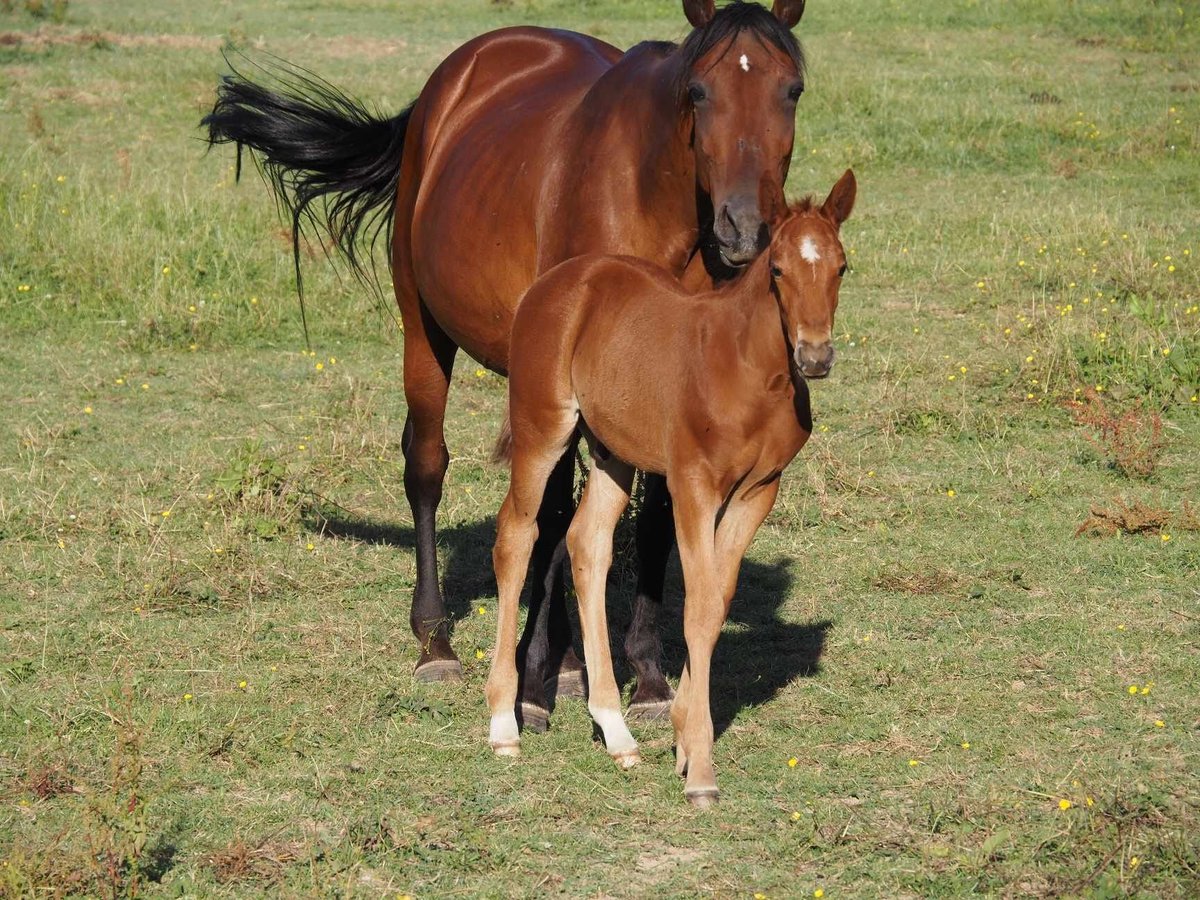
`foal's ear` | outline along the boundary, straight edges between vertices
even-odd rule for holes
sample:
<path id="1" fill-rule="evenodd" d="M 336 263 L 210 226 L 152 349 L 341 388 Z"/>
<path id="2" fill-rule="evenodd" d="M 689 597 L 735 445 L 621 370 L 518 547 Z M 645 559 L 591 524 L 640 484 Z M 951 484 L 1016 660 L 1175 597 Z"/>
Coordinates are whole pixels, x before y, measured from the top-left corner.
<path id="1" fill-rule="evenodd" d="M 771 12 L 789 29 L 794 28 L 801 18 L 805 8 L 805 0 L 775 0 Z"/>
<path id="2" fill-rule="evenodd" d="M 715 15 L 715 0 L 683 0 L 683 8 L 688 21 L 696 28 L 705 28 Z"/>
<path id="3" fill-rule="evenodd" d="M 850 215 L 856 199 L 856 180 L 852 170 L 847 169 L 832 189 L 822 206 L 821 211 L 839 227 Z"/>

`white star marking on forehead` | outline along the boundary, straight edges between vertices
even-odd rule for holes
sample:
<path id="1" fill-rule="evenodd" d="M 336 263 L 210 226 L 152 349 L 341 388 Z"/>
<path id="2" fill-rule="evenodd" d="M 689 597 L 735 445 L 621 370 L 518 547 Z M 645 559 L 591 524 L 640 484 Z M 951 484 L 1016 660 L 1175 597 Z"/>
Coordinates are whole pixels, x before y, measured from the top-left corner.
<path id="1" fill-rule="evenodd" d="M 750 62 L 746 54 L 742 54 L 739 60 L 740 68 L 747 73 L 750 69 Z"/>
<path id="2" fill-rule="evenodd" d="M 811 264 L 815 264 L 822 258 L 814 241 L 809 237 L 804 237 L 800 246 L 800 253 L 802 258 Z"/>

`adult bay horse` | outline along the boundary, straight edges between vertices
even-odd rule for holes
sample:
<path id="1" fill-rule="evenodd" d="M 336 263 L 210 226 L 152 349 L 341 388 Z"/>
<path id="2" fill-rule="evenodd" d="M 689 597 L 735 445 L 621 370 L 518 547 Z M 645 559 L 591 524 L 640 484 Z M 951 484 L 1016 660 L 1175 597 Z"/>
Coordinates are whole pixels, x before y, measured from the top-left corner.
<path id="1" fill-rule="evenodd" d="M 717 9 L 712 0 L 682 0 L 692 30 L 681 44 L 642 42 L 625 53 L 587 35 L 532 27 L 507 28 L 470 40 L 438 66 L 412 105 L 392 118 L 379 118 L 326 83 L 294 73 L 273 91 L 234 73 L 222 79 L 214 110 L 204 119 L 210 143 L 234 142 L 258 152 L 267 178 L 292 215 L 296 234 L 305 223 L 326 229 L 362 275 L 361 237 L 390 231 L 392 280 L 404 327 L 404 389 L 408 410 L 402 440 L 405 492 L 413 511 L 417 549 L 417 576 L 410 621 L 421 648 L 415 674 L 421 681 L 460 677 L 461 665 L 451 647 L 445 603 L 439 586 L 435 523 L 449 457 L 442 432 L 452 367 L 459 349 L 501 375 L 509 369 L 509 334 L 518 300 L 540 272 L 581 253 L 621 253 L 643 258 L 679 275 L 701 246 L 714 266 L 744 267 L 767 245 L 770 223 L 784 211 L 783 187 L 793 146 L 796 103 L 804 88 L 802 51 L 790 30 L 802 16 L 805 0 L 775 0 L 771 10 L 739 0 Z M 566 453 L 549 481 L 535 556 L 535 577 L 522 649 L 525 660 L 521 694 L 527 710 L 546 711 L 545 683 L 582 682 L 562 596 L 563 540 L 572 512 L 573 458 Z M 637 538 L 643 565 L 626 650 L 638 679 L 633 709 L 664 710 L 672 694 L 661 672 L 657 619 L 671 528 L 669 501 L 663 489 L 646 504 Z"/>
<path id="2" fill-rule="evenodd" d="M 779 223 L 770 246 L 741 279 L 717 290 L 690 295 L 667 270 L 631 257 L 587 255 L 567 260 L 540 277 L 525 295 L 515 317 L 510 374 L 511 483 L 498 517 L 494 559 L 499 595 L 497 641 L 487 692 L 491 716 L 490 742 L 497 755 L 519 754 L 516 652 L 517 604 L 538 530 L 537 514 L 549 475 L 580 429 L 592 447 L 592 470 L 567 537 L 590 676 L 589 709 L 611 755 L 625 768 L 638 762 L 638 750 L 622 716 L 609 651 L 604 597 L 614 528 L 629 499 L 635 468 L 664 475 L 671 491 L 685 585 L 684 624 L 687 658 L 672 710 L 679 775 L 686 773 L 686 797 L 700 807 L 717 800 L 710 705 L 710 659 L 733 598 L 742 557 L 777 496 L 781 473 L 809 439 L 812 427 L 805 377 L 825 377 L 833 364 L 832 328 L 846 259 L 838 232 L 854 206 L 857 190 L 854 174 L 847 170 L 821 206 L 803 200 Z"/>

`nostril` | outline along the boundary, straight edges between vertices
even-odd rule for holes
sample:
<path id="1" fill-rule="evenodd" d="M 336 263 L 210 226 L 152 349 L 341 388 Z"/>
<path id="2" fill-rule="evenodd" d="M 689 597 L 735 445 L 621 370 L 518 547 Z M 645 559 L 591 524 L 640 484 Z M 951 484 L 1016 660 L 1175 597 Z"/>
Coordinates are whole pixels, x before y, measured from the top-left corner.
<path id="1" fill-rule="evenodd" d="M 720 220 L 724 234 L 729 237 L 731 243 L 735 242 L 740 239 L 740 230 L 737 222 L 727 203 L 722 209 Z"/>

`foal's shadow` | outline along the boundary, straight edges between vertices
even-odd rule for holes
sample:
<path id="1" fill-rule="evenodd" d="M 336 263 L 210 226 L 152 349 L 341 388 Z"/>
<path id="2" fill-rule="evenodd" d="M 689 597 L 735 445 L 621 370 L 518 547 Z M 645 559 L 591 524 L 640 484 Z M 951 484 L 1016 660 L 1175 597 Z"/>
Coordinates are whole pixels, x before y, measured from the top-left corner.
<path id="1" fill-rule="evenodd" d="M 468 615 L 478 600 L 495 597 L 496 591 L 492 565 L 492 549 L 495 539 L 495 515 L 481 519 L 438 529 L 438 547 L 444 597 L 448 614 L 455 620 Z M 382 523 L 361 518 L 346 510 L 315 505 L 306 511 L 304 519 L 306 528 L 328 536 L 399 548 L 415 552 L 416 540 L 414 527 Z M 401 602 L 407 604 L 412 596 L 405 596 Z"/>
<path id="2" fill-rule="evenodd" d="M 780 609 L 790 594 L 794 582 L 789 559 L 763 564 L 747 558 L 742 565 L 729 622 L 718 641 L 711 670 L 711 705 L 715 736 L 720 737 L 742 709 L 763 705 L 796 678 L 817 675 L 831 620 L 797 623 L 780 618 Z M 496 597 L 491 552 L 495 537 L 495 516 L 438 529 L 446 612 L 456 619 L 469 614 L 479 599 Z M 633 675 L 625 662 L 622 648 L 636 585 L 636 569 L 627 555 L 632 554 L 632 520 L 626 516 L 616 542 L 614 564 L 608 583 L 608 614 L 614 664 L 622 684 Z M 322 505 L 308 508 L 304 521 L 309 530 L 335 537 L 415 551 L 415 529 L 361 518 L 344 509 Z M 682 628 L 682 577 L 676 554 L 668 571 L 660 628 L 666 673 L 677 678 L 687 657 Z M 568 603 L 578 650 L 581 644 L 576 608 Z"/>
<path id="3" fill-rule="evenodd" d="M 796 678 L 818 675 L 827 633 L 833 623 L 827 619 L 803 623 L 789 622 L 779 616 L 794 582 L 790 560 L 780 559 L 767 564 L 747 559 L 742 564 L 729 620 L 719 639 L 712 660 L 710 698 L 715 737 L 721 736 L 742 709 L 763 705 Z M 680 674 L 687 655 L 682 623 L 682 576 L 676 557 L 668 571 L 660 630 L 663 644 L 665 671 L 672 676 Z M 628 571 L 617 570 L 609 581 L 610 598 L 622 597 L 623 602 L 609 602 L 610 630 L 615 649 L 619 649 L 629 620 L 635 581 Z M 617 672 L 623 681 L 633 676 L 630 670 Z M 614 660 L 624 657 L 615 651 Z"/>

